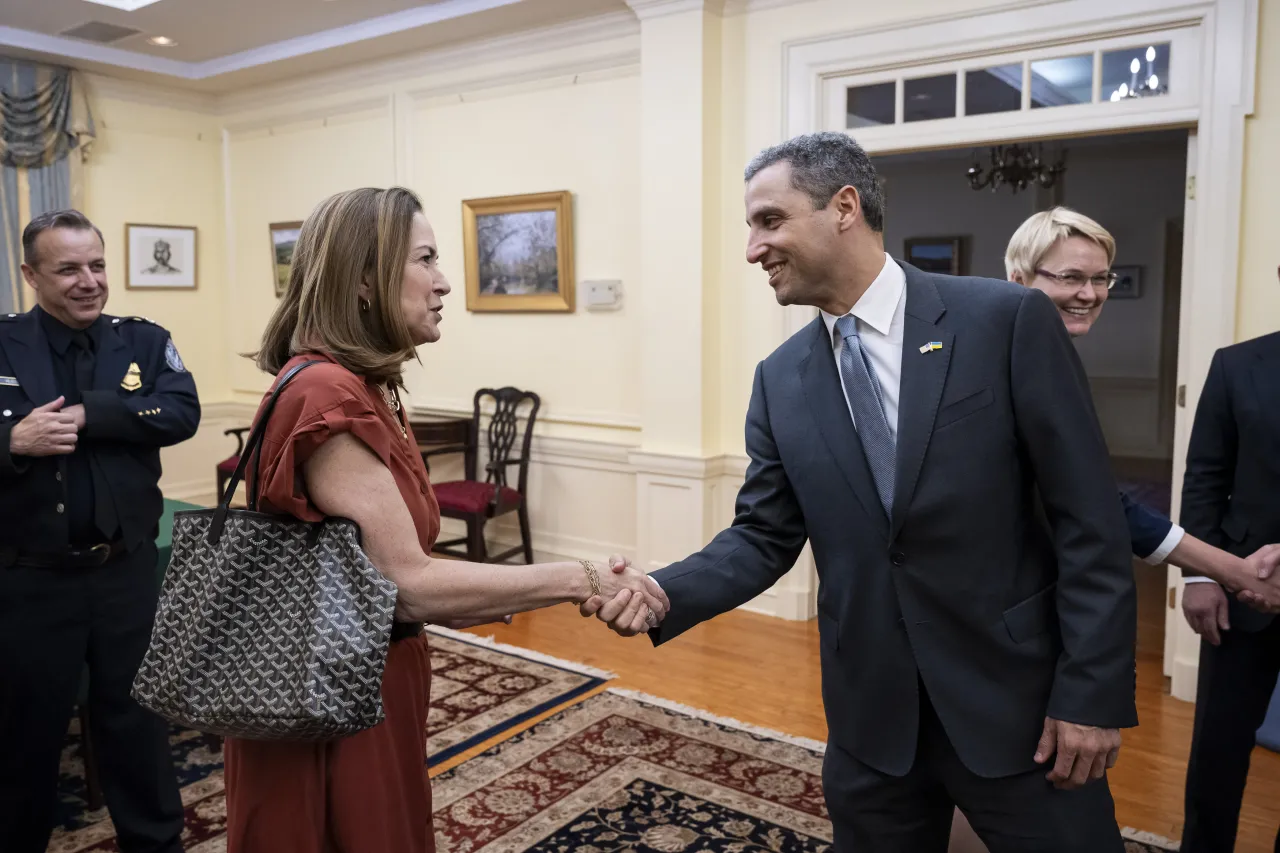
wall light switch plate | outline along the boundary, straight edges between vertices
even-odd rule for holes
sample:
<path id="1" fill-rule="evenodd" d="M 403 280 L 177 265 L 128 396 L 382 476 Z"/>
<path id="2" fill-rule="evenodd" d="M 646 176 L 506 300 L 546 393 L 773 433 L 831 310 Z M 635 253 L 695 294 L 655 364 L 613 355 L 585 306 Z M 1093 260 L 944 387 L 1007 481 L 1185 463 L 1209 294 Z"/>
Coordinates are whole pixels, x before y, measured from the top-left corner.
<path id="1" fill-rule="evenodd" d="M 583 281 L 582 286 L 586 301 L 585 308 L 590 311 L 615 310 L 621 307 L 622 295 L 622 282 L 617 280 L 596 280 L 594 281 Z"/>

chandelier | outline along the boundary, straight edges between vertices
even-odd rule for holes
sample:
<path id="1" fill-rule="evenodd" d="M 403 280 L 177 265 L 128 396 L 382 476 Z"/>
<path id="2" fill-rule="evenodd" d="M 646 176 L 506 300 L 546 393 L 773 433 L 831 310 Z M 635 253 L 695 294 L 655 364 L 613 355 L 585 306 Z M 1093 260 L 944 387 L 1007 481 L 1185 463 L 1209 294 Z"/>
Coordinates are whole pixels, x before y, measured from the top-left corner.
<path id="1" fill-rule="evenodd" d="M 1113 102 L 1134 98 L 1138 98 L 1156 95 L 1164 95 L 1167 91 L 1167 83 L 1161 80 L 1154 70 L 1154 64 L 1156 57 L 1156 51 L 1154 47 L 1148 47 L 1145 53 L 1146 63 L 1146 73 L 1140 81 L 1139 76 L 1142 70 L 1142 64 L 1138 58 L 1134 56 L 1130 64 L 1131 79 L 1128 83 L 1122 82 L 1119 87 L 1112 92 L 1109 99 Z"/>
<path id="2" fill-rule="evenodd" d="M 989 153 L 990 164 L 985 170 L 976 159 L 967 172 L 969 183 L 972 189 L 979 190 L 989 186 L 994 193 L 1001 185 L 1009 185 L 1014 193 L 1033 185 L 1048 188 L 1055 184 L 1059 175 L 1065 171 L 1065 154 L 1059 156 L 1058 162 L 1047 167 L 1042 159 L 1042 146 L 1038 145 L 1034 150 L 1014 144 L 1007 146 L 993 146 Z"/>

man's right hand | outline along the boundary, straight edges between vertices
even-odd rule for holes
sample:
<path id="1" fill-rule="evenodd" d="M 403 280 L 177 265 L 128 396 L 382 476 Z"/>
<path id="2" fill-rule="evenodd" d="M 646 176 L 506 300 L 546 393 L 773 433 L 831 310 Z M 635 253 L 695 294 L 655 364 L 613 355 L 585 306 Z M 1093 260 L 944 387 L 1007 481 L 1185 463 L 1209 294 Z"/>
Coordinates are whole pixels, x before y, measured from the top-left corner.
<path id="1" fill-rule="evenodd" d="M 1226 595 L 1218 583 L 1197 582 L 1184 585 L 1182 606 L 1184 615 L 1193 630 L 1214 646 L 1219 645 L 1221 641 L 1220 631 L 1229 630 L 1228 603 Z"/>
<path id="2" fill-rule="evenodd" d="M 70 454 L 75 450 L 78 431 L 74 415 L 61 411 L 64 397 L 59 397 L 49 403 L 34 409 L 14 426 L 10 433 L 10 454 L 14 456 L 41 457 Z"/>

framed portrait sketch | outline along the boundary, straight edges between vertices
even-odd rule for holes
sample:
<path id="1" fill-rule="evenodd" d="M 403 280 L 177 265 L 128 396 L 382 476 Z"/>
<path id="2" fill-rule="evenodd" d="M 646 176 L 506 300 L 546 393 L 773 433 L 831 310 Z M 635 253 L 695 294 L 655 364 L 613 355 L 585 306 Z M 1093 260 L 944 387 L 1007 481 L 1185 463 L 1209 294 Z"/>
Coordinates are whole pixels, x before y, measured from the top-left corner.
<path id="1" fill-rule="evenodd" d="M 125 225 L 125 255 L 126 289 L 195 289 L 197 285 L 197 231 L 195 227 L 136 224 Z"/>
<path id="2" fill-rule="evenodd" d="M 294 250 L 302 221 L 274 223 L 269 225 L 271 244 L 271 253 L 275 295 L 278 299 L 284 294 L 288 283 Z"/>
<path id="3" fill-rule="evenodd" d="M 967 259 L 965 255 L 965 239 L 960 236 L 930 238 L 909 238 L 904 241 L 904 261 L 924 271 L 952 275 L 967 275 Z"/>
<path id="4" fill-rule="evenodd" d="M 468 310 L 480 312 L 572 312 L 575 308 L 572 237 L 573 229 L 570 191 L 468 200 L 463 202 L 463 236 Z"/>

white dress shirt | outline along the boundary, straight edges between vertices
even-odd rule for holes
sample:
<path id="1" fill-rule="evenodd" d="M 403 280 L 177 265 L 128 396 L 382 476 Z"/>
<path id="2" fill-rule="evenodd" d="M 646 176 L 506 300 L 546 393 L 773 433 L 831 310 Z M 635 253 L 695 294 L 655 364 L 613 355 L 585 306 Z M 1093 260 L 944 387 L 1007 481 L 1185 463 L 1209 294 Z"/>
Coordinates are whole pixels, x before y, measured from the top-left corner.
<path id="1" fill-rule="evenodd" d="M 902 354 L 906 292 L 905 272 L 886 252 L 884 267 L 848 313 L 855 319 L 859 336 L 880 384 L 889 431 L 896 444 L 900 393 Z M 821 314 L 832 342 L 832 351 L 838 374 L 842 375 L 840 361 L 844 340 L 835 330 L 835 324 L 841 318 L 822 310 Z M 851 419 L 854 415 L 843 381 L 841 385 Z"/>

